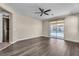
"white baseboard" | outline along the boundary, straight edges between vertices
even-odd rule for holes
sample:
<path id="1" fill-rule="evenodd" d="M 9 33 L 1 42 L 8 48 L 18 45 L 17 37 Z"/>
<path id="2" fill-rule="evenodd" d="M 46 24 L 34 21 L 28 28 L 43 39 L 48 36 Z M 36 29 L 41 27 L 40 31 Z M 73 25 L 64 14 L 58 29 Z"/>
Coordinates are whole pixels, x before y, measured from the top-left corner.
<path id="1" fill-rule="evenodd" d="M 44 36 L 43 34 L 43 37 L 51 37 L 49 36 Z"/>
<path id="2" fill-rule="evenodd" d="M 65 41 L 76 42 L 74 43 L 79 43 L 79 41 L 77 40 L 65 40 Z"/>
<path id="3" fill-rule="evenodd" d="M 40 37 L 42 36 L 34 36 L 32 37 L 25 38 L 19 39 L 18 39 L 15 41 L 11 42 L 11 44 L 13 44 L 19 41 L 26 40 L 34 38 Z"/>

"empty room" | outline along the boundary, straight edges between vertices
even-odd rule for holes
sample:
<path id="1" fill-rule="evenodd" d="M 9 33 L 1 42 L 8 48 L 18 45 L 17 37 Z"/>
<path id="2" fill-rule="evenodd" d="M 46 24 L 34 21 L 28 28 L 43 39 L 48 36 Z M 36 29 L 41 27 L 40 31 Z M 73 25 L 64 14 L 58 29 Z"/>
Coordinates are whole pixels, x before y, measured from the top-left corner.
<path id="1" fill-rule="evenodd" d="M 79 3 L 0 3 L 0 56 L 79 56 Z"/>

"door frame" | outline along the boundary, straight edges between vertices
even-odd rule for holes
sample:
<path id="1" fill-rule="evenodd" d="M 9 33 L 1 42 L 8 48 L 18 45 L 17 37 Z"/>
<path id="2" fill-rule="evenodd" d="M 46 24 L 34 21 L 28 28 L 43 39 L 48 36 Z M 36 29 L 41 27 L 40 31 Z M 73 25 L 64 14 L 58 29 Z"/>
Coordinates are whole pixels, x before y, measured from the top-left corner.
<path id="1" fill-rule="evenodd" d="M 8 22 L 10 22 L 9 16 L 6 17 L 6 15 L 3 15 L 3 21 L 2 19 L 3 23 L 3 26 L 2 24 L 3 28 L 3 37 L 2 42 L 8 42 L 11 40 L 9 39 L 10 33 L 9 35 L 10 31 L 9 32 L 10 29 L 10 23 L 8 23 L 9 25 L 8 26 L 9 28 L 7 35 L 8 34 L 7 38 L 8 36 L 8 40 L 5 36 L 7 36 L 5 34 L 4 25 L 4 21 L 7 20 L 8 17 Z M 5 37 L 7 40 L 5 41 Z M 4 19 L 5 18 L 7 19 Z"/>
<path id="2" fill-rule="evenodd" d="M 5 7 L 1 6 L 0 5 L 0 9 L 3 10 L 4 14 L 7 13 L 9 14 L 9 43 L 13 43 L 13 14 L 9 9 L 8 11 Z M 2 42 L 3 40 L 3 36 L 2 37 Z M 3 30 L 3 25 L 2 28 Z M 3 31 L 2 34 L 3 35 Z M 2 23 L 3 23 L 3 22 L 2 21 Z"/>

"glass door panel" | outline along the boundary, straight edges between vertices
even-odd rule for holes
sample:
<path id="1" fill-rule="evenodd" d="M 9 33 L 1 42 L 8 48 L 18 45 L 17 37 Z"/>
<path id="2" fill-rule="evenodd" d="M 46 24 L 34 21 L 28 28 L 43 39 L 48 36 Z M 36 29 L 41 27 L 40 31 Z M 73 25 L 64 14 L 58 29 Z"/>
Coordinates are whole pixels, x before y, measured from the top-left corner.
<path id="1" fill-rule="evenodd" d="M 50 25 L 50 37 L 52 37 L 58 39 L 64 39 L 64 22 L 62 21 L 53 21 L 55 22 L 51 22 Z"/>

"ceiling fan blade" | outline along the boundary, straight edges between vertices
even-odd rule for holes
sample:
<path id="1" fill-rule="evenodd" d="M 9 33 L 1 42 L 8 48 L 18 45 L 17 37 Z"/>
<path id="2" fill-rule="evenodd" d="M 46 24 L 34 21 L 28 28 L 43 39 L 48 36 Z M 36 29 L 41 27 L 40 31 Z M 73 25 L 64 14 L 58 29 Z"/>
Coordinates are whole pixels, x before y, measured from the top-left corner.
<path id="1" fill-rule="evenodd" d="M 50 15 L 45 12 L 44 13 L 46 15 Z"/>
<path id="2" fill-rule="evenodd" d="M 42 12 L 40 12 L 35 12 L 35 14 L 38 14 Z"/>
<path id="3" fill-rule="evenodd" d="M 42 13 L 39 15 L 42 16 L 44 14 Z"/>
<path id="4" fill-rule="evenodd" d="M 43 9 L 39 8 L 40 11 L 43 12 Z"/>
<path id="5" fill-rule="evenodd" d="M 51 9 L 44 11 L 45 12 L 51 11 Z"/>

